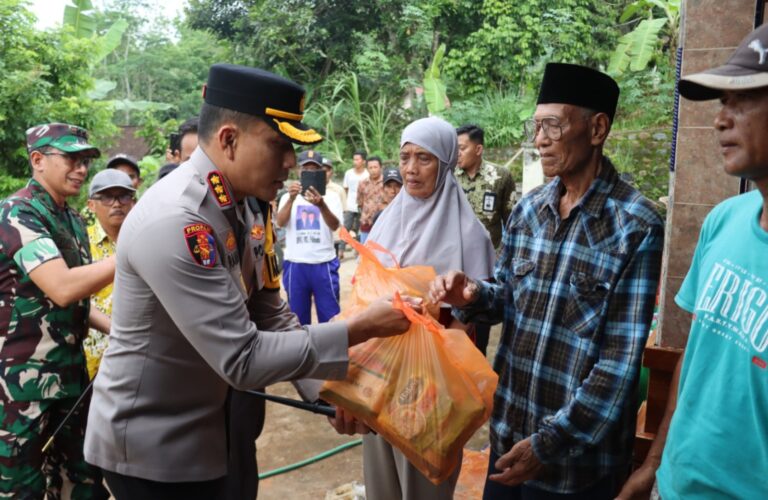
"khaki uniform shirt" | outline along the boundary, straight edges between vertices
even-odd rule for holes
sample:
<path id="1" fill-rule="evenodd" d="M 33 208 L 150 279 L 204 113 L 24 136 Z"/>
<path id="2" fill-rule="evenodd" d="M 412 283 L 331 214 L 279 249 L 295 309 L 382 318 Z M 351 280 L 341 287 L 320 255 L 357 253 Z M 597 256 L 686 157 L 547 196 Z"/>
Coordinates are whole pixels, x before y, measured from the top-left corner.
<path id="1" fill-rule="evenodd" d="M 227 462 L 225 401 L 229 385 L 239 390 L 255 389 L 283 380 L 302 378 L 338 379 L 346 376 L 348 343 L 345 323 L 314 325 L 283 332 L 297 321 L 277 292 L 261 288 L 271 279 L 264 275 L 266 224 L 247 205 L 234 202 L 228 183 L 201 149 L 197 149 L 190 160 L 149 189 L 134 207 L 122 227 L 118 244 L 111 338 L 95 382 L 86 435 L 85 454 L 87 461 L 104 469 L 131 476 L 166 482 L 211 480 L 225 475 Z M 256 329 L 255 320 L 267 331 Z"/>
<path id="2" fill-rule="evenodd" d="M 481 167 L 473 179 L 460 167 L 454 170 L 455 177 L 462 188 L 474 212 L 489 232 L 494 247 L 498 249 L 501 243 L 502 229 L 510 215 L 515 199 L 515 184 L 511 174 L 508 170 L 484 161 Z"/>

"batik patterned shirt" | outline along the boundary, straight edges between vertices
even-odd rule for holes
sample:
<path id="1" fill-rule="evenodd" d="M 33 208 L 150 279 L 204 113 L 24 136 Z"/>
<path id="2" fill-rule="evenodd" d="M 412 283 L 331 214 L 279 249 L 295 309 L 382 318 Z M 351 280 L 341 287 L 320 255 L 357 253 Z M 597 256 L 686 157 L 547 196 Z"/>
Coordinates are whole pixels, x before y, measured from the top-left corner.
<path id="1" fill-rule="evenodd" d="M 108 335 L 91 328 L 84 342 L 84 348 L 89 376 L 93 378 L 97 371 L 102 355 L 108 344 Z M 97 220 L 87 228 L 93 262 L 105 259 L 115 254 L 116 248 L 116 242 L 111 240 Z M 99 311 L 111 317 L 112 313 L 112 300 L 113 284 L 110 283 L 91 297 L 92 303 Z"/>
<path id="2" fill-rule="evenodd" d="M 373 181 L 369 178 L 361 181 L 358 187 L 357 200 L 360 207 L 360 227 L 362 232 L 370 232 L 375 214 L 383 209 L 386 205 L 386 200 L 383 185 L 383 177 L 377 181 Z"/>
<path id="3" fill-rule="evenodd" d="M 634 431 L 636 382 L 642 354 L 651 323 L 660 270 L 664 225 L 652 204 L 619 177 L 607 158 L 597 178 L 566 219 L 560 219 L 559 206 L 564 187 L 559 178 L 530 192 L 515 207 L 511 215 L 495 271 L 496 284 L 481 283 L 479 299 L 467 309 L 453 311 L 463 321 L 504 322 L 494 368 L 500 376 L 491 419 L 491 443 L 495 452 L 502 456 L 518 442 L 530 437 L 535 454 L 545 465 L 541 474 L 528 484 L 555 493 L 573 493 L 627 467 L 631 457 Z"/>
<path id="4" fill-rule="evenodd" d="M 31 179 L 27 186 L 0 203 L 0 376 L 2 380 L 1 397 L 7 401 L 27 401 L 75 397 L 81 395 L 85 380 L 85 366 L 82 345 L 88 326 L 89 301 L 86 297 L 63 308 L 57 305 L 30 280 L 29 274 L 41 264 L 62 257 L 70 268 L 90 263 L 91 259 L 85 225 L 79 215 L 67 206 L 60 207 L 37 181 Z"/>

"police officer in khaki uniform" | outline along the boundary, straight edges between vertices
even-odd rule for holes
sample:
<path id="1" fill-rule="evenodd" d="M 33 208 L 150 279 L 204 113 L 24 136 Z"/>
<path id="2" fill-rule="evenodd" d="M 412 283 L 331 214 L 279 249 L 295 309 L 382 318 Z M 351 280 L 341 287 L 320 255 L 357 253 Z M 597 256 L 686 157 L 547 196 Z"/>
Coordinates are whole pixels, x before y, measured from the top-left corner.
<path id="1" fill-rule="evenodd" d="M 263 200 L 273 199 L 296 162 L 292 143 L 313 144 L 322 138 L 303 123 L 304 89 L 292 82 L 262 70 L 219 63 L 211 68 L 199 120 L 199 146 L 189 161 L 147 191 L 124 222 L 118 246 L 111 338 L 97 378 L 89 415 L 85 448 L 86 460 L 102 468 L 109 487 L 118 500 L 137 498 L 218 498 L 227 470 L 225 402 L 229 386 L 245 391 L 279 381 L 306 377 L 339 379 L 346 375 L 348 347 L 374 336 L 396 335 L 408 329 L 407 319 L 382 300 L 350 320 L 283 331 L 297 320 L 277 294 L 262 289 L 265 278 L 263 270 L 266 224 L 244 201 L 248 195 Z"/>

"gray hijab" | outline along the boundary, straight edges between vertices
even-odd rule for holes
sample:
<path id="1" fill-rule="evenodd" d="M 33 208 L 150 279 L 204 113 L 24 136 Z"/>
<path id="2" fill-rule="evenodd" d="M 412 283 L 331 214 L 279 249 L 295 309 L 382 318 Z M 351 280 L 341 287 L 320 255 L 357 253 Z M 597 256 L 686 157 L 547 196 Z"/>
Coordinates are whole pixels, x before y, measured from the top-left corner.
<path id="1" fill-rule="evenodd" d="M 435 190 L 429 198 L 421 199 L 410 196 L 404 187 L 378 218 L 368 237 L 391 251 L 398 259 L 401 266 L 420 265 L 432 265 L 439 274 L 454 270 L 464 271 L 468 276 L 478 279 L 491 278 L 495 259 L 495 252 L 486 229 L 478 220 L 453 174 L 457 161 L 458 147 L 456 130 L 447 122 L 435 116 L 414 121 L 403 130 L 400 143 L 401 147 L 407 143 L 415 144 L 436 156 L 439 161 L 439 168 Z M 381 253 L 376 253 L 384 265 L 393 265 L 389 257 Z"/>

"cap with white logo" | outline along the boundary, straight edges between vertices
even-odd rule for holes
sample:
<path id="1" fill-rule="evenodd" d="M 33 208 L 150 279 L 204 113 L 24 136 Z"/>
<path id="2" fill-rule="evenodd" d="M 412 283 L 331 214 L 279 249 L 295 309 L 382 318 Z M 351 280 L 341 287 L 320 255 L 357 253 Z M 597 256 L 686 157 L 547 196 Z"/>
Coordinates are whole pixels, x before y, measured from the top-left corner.
<path id="1" fill-rule="evenodd" d="M 756 29 L 744 38 L 735 51 L 724 65 L 701 72 L 685 76 L 679 81 L 678 88 L 681 95 L 690 100 L 707 100 L 719 98 L 724 90 L 745 90 L 759 88 L 768 86 L 768 23 Z"/>

